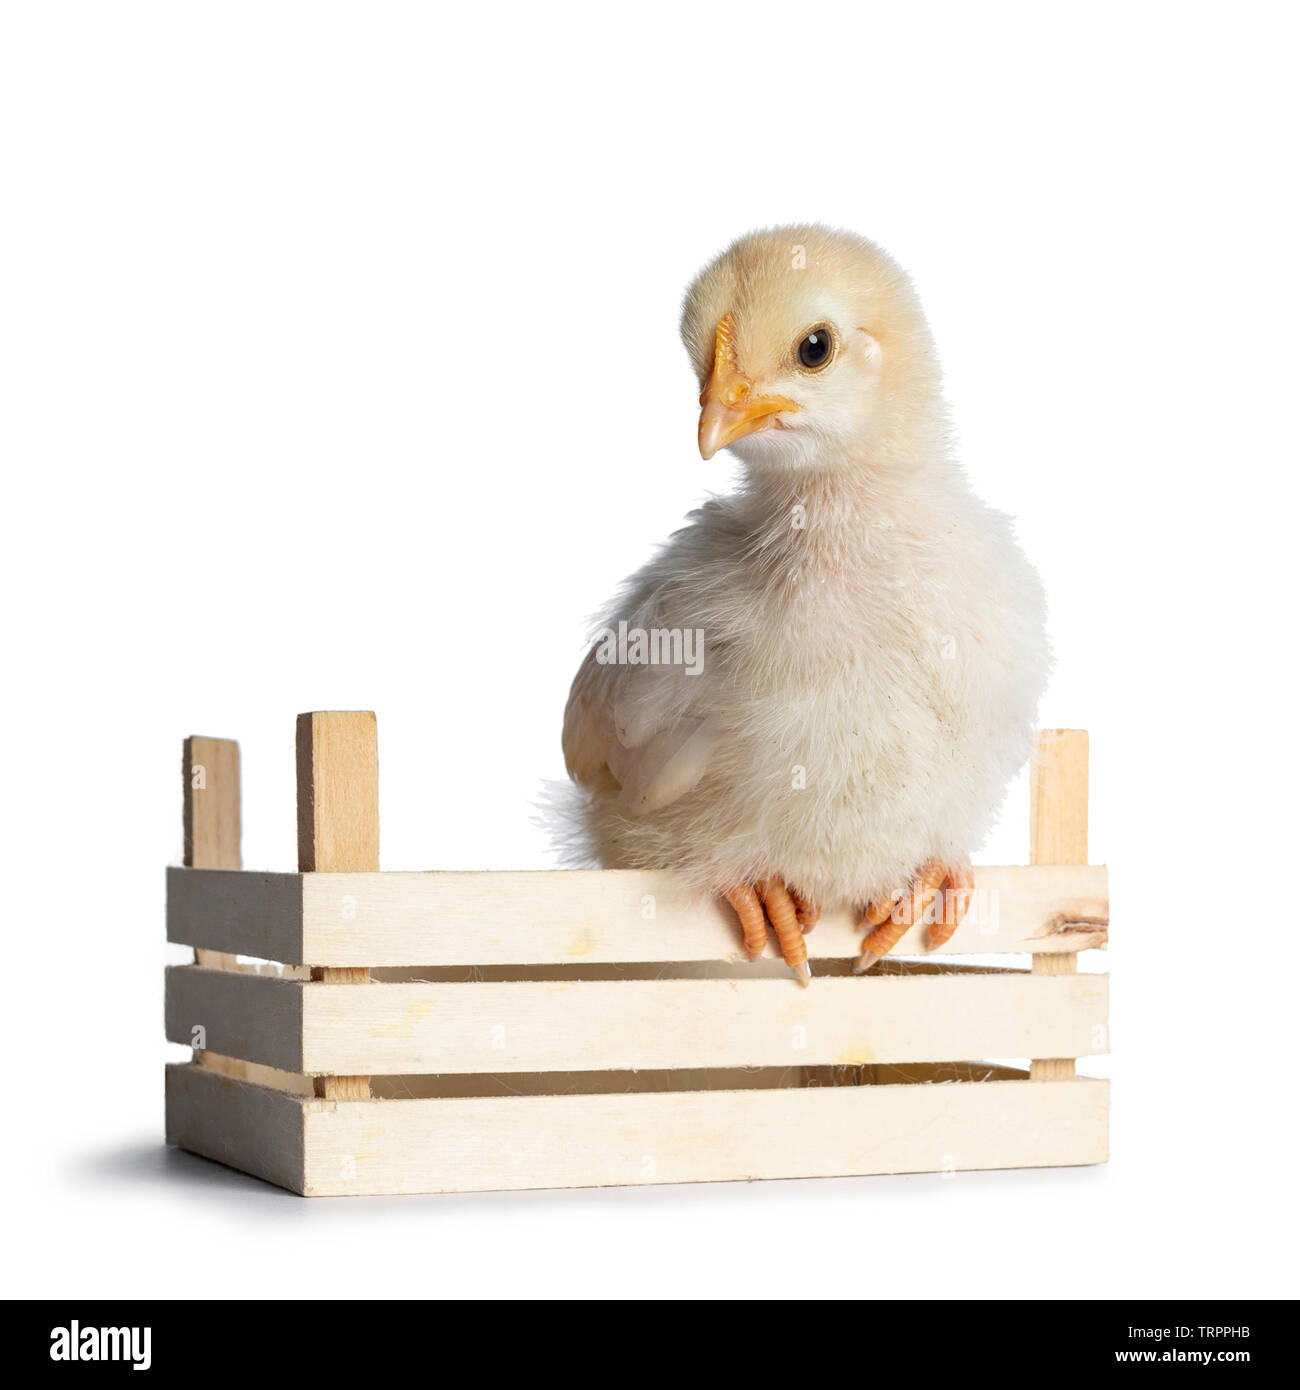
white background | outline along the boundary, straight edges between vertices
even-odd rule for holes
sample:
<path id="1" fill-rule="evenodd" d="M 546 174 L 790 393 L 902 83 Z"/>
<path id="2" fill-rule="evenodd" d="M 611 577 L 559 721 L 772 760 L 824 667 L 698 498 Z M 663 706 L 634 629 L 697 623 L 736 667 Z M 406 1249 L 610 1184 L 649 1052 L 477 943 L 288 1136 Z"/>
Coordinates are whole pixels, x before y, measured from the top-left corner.
<path id="1" fill-rule="evenodd" d="M 0 379 L 5 477 L 5 1131 L 0 1160 L 8 1205 L 4 1292 L 22 1294 L 906 1296 L 1294 1295 L 1294 902 L 1292 896 L 1296 290 L 1294 37 L 1282 6 L 707 4 L 681 6 L 7 5 L 0 23 Z M 741 230 L 796 218 L 849 226 L 887 245 L 915 275 L 939 342 L 964 460 L 981 494 L 1013 514 L 1050 591 L 1057 668 L 1041 721 L 1093 732 L 1092 859 L 1112 866 L 1113 1057 L 1083 1069 L 1113 1076 L 1113 1162 L 1090 1170 L 309 1203 L 161 1146 L 163 962 L 163 865 L 180 858 L 179 740 L 194 731 L 242 740 L 247 866 L 294 867 L 293 715 L 316 707 L 378 710 L 385 868 L 542 867 L 550 861 L 532 809 L 542 778 L 561 776 L 559 718 L 590 613 L 731 467 L 695 452 L 696 388 L 675 332 L 681 292 L 698 266 Z M 1024 860 L 1027 817 L 1021 785 L 982 861 Z"/>

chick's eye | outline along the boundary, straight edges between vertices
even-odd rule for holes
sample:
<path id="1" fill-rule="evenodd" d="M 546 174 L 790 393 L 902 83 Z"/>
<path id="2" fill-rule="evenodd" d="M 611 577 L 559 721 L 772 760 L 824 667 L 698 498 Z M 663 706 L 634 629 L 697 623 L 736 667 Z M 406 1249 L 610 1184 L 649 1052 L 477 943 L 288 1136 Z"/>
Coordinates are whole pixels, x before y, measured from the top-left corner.
<path id="1" fill-rule="evenodd" d="M 801 366 L 809 370 L 819 370 L 829 362 L 833 348 L 833 339 L 830 329 L 821 326 L 808 334 L 798 344 L 797 357 Z"/>

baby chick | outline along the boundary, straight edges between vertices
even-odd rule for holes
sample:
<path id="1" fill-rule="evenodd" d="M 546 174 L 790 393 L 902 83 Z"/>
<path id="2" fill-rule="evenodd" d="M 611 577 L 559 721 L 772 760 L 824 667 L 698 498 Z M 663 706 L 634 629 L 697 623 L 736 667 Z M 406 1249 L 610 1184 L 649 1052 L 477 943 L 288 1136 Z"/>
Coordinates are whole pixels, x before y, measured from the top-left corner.
<path id="1" fill-rule="evenodd" d="M 1009 520 L 977 500 L 952 455 L 933 342 L 911 283 L 889 255 L 858 236 L 806 224 L 742 237 L 702 271 L 686 295 L 681 332 L 702 387 L 698 445 L 704 460 L 728 447 L 746 466 L 740 491 L 708 501 L 625 586 L 573 682 L 562 732 L 567 769 L 580 788 L 577 823 L 589 854 L 606 867 L 673 868 L 701 893 L 723 893 L 736 911 L 751 959 L 762 953 L 770 920 L 784 958 L 805 984 L 810 976 L 803 937 L 824 906 L 863 912 L 862 971 L 890 950 L 911 922 L 925 920 L 931 947 L 948 940 L 967 908 L 972 882 L 968 851 L 983 840 L 1011 777 L 1027 758 L 1049 663 L 1041 583 L 1015 542 Z"/>

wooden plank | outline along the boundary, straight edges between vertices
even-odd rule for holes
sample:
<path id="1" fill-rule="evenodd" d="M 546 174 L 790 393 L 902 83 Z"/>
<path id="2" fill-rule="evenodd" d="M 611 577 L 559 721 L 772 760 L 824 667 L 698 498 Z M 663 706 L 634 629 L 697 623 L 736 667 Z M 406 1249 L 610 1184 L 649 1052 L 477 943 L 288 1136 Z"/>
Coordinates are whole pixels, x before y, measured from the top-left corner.
<path id="1" fill-rule="evenodd" d="M 223 872 L 169 867 L 166 876 L 167 941 L 297 964 L 307 961 L 303 951 L 303 875 L 295 873 Z"/>
<path id="2" fill-rule="evenodd" d="M 183 741 L 183 862 L 188 868 L 241 869 L 241 826 L 239 745 L 233 740 L 192 735 Z"/>
<path id="3" fill-rule="evenodd" d="M 722 901 L 698 901 L 685 894 L 673 874 L 629 871 L 562 871 L 533 873 L 393 873 L 348 880 L 321 874 L 304 885 L 304 948 L 314 955 L 349 962 L 371 956 L 371 965 L 601 963 L 644 961 L 745 959 L 733 915 Z M 1100 945 L 1105 939 L 1105 869 L 1084 878 L 1054 869 L 1045 875 L 1022 867 L 976 870 L 976 885 L 989 914 L 986 920 L 968 920 L 945 948 L 944 953 L 1078 949 L 1077 941 Z M 856 959 L 862 936 L 854 913 L 828 913 L 807 938 L 810 959 Z M 896 953 L 921 952 L 923 931 L 920 927 L 906 933 Z"/>
<path id="4" fill-rule="evenodd" d="M 358 1072 L 391 1074 L 440 1072 L 587 1070 L 933 1061 L 975 1057 L 1083 1056 L 1096 1051 L 1096 1031 L 1106 1018 L 1107 978 L 1093 975 L 1042 979 L 1023 972 L 1000 975 L 888 977 L 871 982 L 871 994 L 863 995 L 861 979 L 824 979 L 795 999 L 785 980 L 684 980 L 544 983 L 375 985 L 365 991 L 330 985 L 306 988 L 303 1013 L 303 1069 L 311 1073 Z"/>
<path id="5" fill-rule="evenodd" d="M 1040 733 L 1031 772 L 1031 865 L 1087 864 L 1088 855 L 1088 768 L 1089 746 L 1086 730 L 1045 730 Z M 1061 1080 L 1075 1075 L 1074 1059 L 1063 1057 L 1035 1058 L 1031 1063 L 1031 1076 L 1036 1080 Z M 1044 975 L 1067 975 L 1077 969 L 1077 954 L 1064 953 L 1033 958 L 1033 972 Z"/>
<path id="6" fill-rule="evenodd" d="M 168 873 L 168 939 L 298 964 L 391 967 L 555 964 L 744 960 L 733 916 L 724 904 L 691 900 L 671 873 L 630 871 L 443 872 L 328 874 L 220 874 L 172 869 Z M 977 910 L 936 954 L 1059 953 L 1106 946 L 1109 891 L 1105 866 L 976 867 Z M 853 913 L 828 913 L 806 939 L 810 960 L 856 960 L 862 934 Z M 923 928 L 908 930 L 893 955 L 921 954 Z"/>
<path id="7" fill-rule="evenodd" d="M 455 872 L 221 875 L 172 869 L 168 874 L 168 940 L 185 944 L 201 944 L 290 963 L 389 967 L 743 960 L 738 934 L 725 904 L 691 900 L 671 873 L 628 871 Z M 977 910 L 936 955 L 1070 952 L 1106 946 L 1107 872 L 1105 866 L 977 867 Z M 810 959 L 856 959 L 862 935 L 853 913 L 828 913 L 807 939 Z M 923 929 L 907 931 L 894 955 L 921 954 Z"/>
<path id="8" fill-rule="evenodd" d="M 299 871 L 341 874 L 379 871 L 379 848 L 377 724 L 373 712 L 330 712 L 300 714 L 297 723 L 298 839 Z M 359 1100 L 370 1096 L 368 1076 L 339 1076 L 322 1077 L 317 1083 L 317 1094 L 327 1098 Z M 312 978 L 332 984 L 363 984 L 369 982 L 367 964 L 338 968 L 326 964 L 312 969 Z"/>
<path id="9" fill-rule="evenodd" d="M 304 950 L 312 961 L 376 966 L 604 963 L 640 961 L 745 959 L 733 913 L 722 901 L 700 901 L 685 893 L 674 874 L 630 871 L 395 873 L 357 876 L 317 874 L 304 883 L 303 918 Z M 1017 867 L 976 869 L 976 902 L 971 914 L 942 950 L 942 954 L 1073 951 L 1106 943 L 1106 868 L 1039 869 Z M 862 932 L 855 913 L 827 913 L 807 938 L 809 959 L 857 959 Z M 924 927 L 907 931 L 894 954 L 922 953 Z"/>
<path id="10" fill-rule="evenodd" d="M 166 1141 L 301 1194 L 304 1190 L 304 1106 L 314 1103 L 306 1098 L 231 1077 L 212 1069 L 180 1064 L 166 1067 Z"/>
<path id="11" fill-rule="evenodd" d="M 350 1102 L 305 1101 L 304 1191 L 309 1195 L 385 1194 L 672 1183 L 1093 1164 L 1107 1160 L 1107 1082 L 1074 1079 L 1037 1085 L 1016 1081 L 937 1085 L 833 1086 L 721 1091 Z"/>
<path id="12" fill-rule="evenodd" d="M 1058 729 L 1040 732 L 1031 772 L 1030 800 L 1031 810 L 1031 865 L 1086 864 L 1088 859 L 1088 784 L 1089 740 L 1087 731 Z"/>
<path id="13" fill-rule="evenodd" d="M 818 979 L 809 991 L 792 990 L 788 979 L 372 984 L 363 987 L 175 967 L 167 972 L 167 1038 L 186 1043 L 195 1024 L 206 1025 L 208 1046 L 224 1055 L 317 1075 L 513 1072 L 924 1062 L 980 1057 L 1082 1056 L 1099 1050 L 1096 1031 L 1106 1018 L 1107 976 L 1037 977 L 1028 972 L 896 975 Z"/>
<path id="14" fill-rule="evenodd" d="M 298 818 L 299 871 L 324 871 L 342 873 L 375 871 L 379 868 L 377 727 L 374 712 L 330 711 L 299 714 L 297 725 Z"/>
<path id="15" fill-rule="evenodd" d="M 165 1001 L 165 1028 L 168 1041 L 194 1046 L 195 1029 L 202 1029 L 203 1047 L 227 1058 L 262 1064 L 292 1073 L 303 1073 L 303 992 L 306 982 L 244 972 L 214 971 L 194 966 L 172 966 L 166 970 Z"/>
<path id="16" fill-rule="evenodd" d="M 241 780 L 239 746 L 234 740 L 192 735 L 184 740 L 182 762 L 183 810 L 183 867 L 239 872 L 242 868 L 241 827 Z M 199 1045 L 192 1051 L 195 1064 L 226 1069 L 227 1074 L 247 1078 L 246 1063 L 232 1059 L 219 1059 Z M 239 967 L 236 953 L 195 948 L 194 959 L 199 966 L 229 971 Z"/>
<path id="17" fill-rule="evenodd" d="M 241 870 L 241 798 L 239 745 L 233 740 L 192 735 L 184 740 L 182 764 L 183 803 L 183 865 L 187 868 Z M 196 961 L 214 968 L 233 968 L 237 962 L 233 954 L 196 948 Z"/>
<path id="18" fill-rule="evenodd" d="M 1030 1086 L 1018 1080 L 967 1083 L 800 1087 L 743 1090 L 345 1102 L 297 1097 L 191 1066 L 171 1066 L 167 1075 L 167 1141 L 306 1195 L 361 1195 L 646 1184 L 1095 1164 L 1107 1159 L 1108 1083 L 1079 1079 Z"/>

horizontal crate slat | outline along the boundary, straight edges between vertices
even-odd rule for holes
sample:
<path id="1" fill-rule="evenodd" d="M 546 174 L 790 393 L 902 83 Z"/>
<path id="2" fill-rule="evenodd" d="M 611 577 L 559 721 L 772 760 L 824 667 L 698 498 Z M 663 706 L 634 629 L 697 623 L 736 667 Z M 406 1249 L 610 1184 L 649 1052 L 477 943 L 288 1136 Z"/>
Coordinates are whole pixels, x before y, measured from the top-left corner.
<path id="1" fill-rule="evenodd" d="M 937 1085 L 845 1086 L 752 1090 L 341 1102 L 305 1099 L 251 1085 L 189 1064 L 167 1069 L 168 1140 L 306 1195 L 373 1195 L 739 1180 L 1090 1164 L 1107 1160 L 1107 1082 L 1079 1079 L 1057 1082 L 996 1081 Z"/>
<path id="2" fill-rule="evenodd" d="M 274 874 L 174 868 L 168 870 L 167 939 L 181 944 L 315 966 L 372 967 L 613 963 L 716 960 L 740 956 L 739 931 L 726 904 L 690 900 L 673 874 L 619 870 L 587 871 Z M 1107 871 L 1103 865 L 977 867 L 975 908 L 941 953 L 1069 953 L 1106 945 L 1108 920 Z M 856 957 L 862 934 L 851 913 L 829 913 L 806 940 L 812 959 Z M 894 953 L 919 953 L 924 946 L 920 927 L 907 931 Z"/>
<path id="3" fill-rule="evenodd" d="M 165 1028 L 167 1040 L 241 1061 L 256 1063 L 295 1073 L 305 1072 L 303 1045 L 304 1005 L 303 982 L 245 972 L 208 969 L 196 966 L 167 967 L 165 990 Z"/>
<path id="4" fill-rule="evenodd" d="M 166 896 L 167 940 L 175 943 L 296 964 L 307 963 L 300 958 L 303 944 L 303 874 L 292 873 L 194 869 L 173 867 L 167 869 Z M 219 948 L 208 945 L 217 940 L 223 943 Z"/>
<path id="5" fill-rule="evenodd" d="M 1044 976 L 1022 971 L 822 978 L 803 991 L 787 979 L 326 984 L 184 966 L 168 969 L 166 1009 L 167 1037 L 191 1045 L 196 1027 L 204 1028 L 204 1047 L 232 1057 L 311 1074 L 394 1074 L 635 1069 L 943 1061 L 974 1057 L 1077 1057 L 1106 1051 L 1107 977 L 1099 974 Z"/>
<path id="6" fill-rule="evenodd" d="M 301 1194 L 305 1192 L 304 1097 L 240 1080 L 192 1063 L 168 1065 L 166 1072 L 165 1105 L 166 1141 Z"/>

